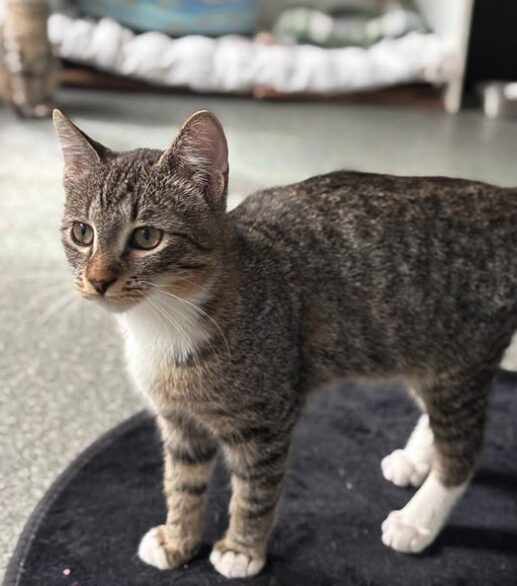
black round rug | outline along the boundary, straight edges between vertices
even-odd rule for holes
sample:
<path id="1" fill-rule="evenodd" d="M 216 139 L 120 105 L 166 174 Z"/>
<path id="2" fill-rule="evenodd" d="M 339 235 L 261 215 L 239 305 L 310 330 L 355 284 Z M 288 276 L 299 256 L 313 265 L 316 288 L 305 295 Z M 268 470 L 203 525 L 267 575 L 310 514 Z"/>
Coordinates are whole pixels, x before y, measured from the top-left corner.
<path id="1" fill-rule="evenodd" d="M 379 526 L 389 511 L 402 507 L 413 492 L 390 485 L 380 475 L 380 459 L 390 451 L 402 445 L 415 422 L 417 413 L 399 387 L 392 385 L 369 387 L 351 383 L 313 398 L 297 430 L 293 460 L 265 572 L 253 579 L 231 581 L 232 585 L 291 586 L 394 586 L 437 585 L 502 586 L 517 585 L 517 391 L 514 378 L 506 375 L 499 379 L 493 394 L 486 445 L 476 479 L 436 543 L 423 556 L 400 555 L 382 546 Z M 161 486 L 161 451 L 158 435 L 150 417 L 143 412 L 111 431 L 76 460 L 54 485 L 32 516 L 20 540 L 5 579 L 4 586 L 208 586 L 228 583 L 208 563 L 209 545 L 223 533 L 227 520 L 228 478 L 223 466 L 218 466 L 212 483 L 206 520 L 205 544 L 199 557 L 180 570 L 161 572 L 140 562 L 135 554 L 140 538 L 152 526 L 162 523 L 165 515 Z"/>

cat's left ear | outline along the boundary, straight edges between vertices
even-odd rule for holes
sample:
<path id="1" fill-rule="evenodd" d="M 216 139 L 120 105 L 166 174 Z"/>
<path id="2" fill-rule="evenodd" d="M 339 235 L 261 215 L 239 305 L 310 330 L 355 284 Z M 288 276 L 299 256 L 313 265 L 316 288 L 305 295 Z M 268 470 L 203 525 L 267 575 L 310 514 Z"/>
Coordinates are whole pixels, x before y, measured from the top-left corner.
<path id="1" fill-rule="evenodd" d="M 65 182 L 78 179 L 87 174 L 98 164 L 108 157 L 111 151 L 99 143 L 89 137 L 74 124 L 59 110 L 55 109 L 53 112 L 53 118 L 54 126 L 60 142 L 64 160 L 65 168 L 64 172 L 65 176 Z"/>
<path id="2" fill-rule="evenodd" d="M 156 165 L 160 166 L 179 167 L 188 174 L 191 180 L 202 185 L 206 196 L 215 207 L 225 207 L 229 170 L 227 141 L 221 124 L 214 114 L 207 110 L 202 110 L 193 114 L 184 124 L 170 148 L 163 153 Z"/>

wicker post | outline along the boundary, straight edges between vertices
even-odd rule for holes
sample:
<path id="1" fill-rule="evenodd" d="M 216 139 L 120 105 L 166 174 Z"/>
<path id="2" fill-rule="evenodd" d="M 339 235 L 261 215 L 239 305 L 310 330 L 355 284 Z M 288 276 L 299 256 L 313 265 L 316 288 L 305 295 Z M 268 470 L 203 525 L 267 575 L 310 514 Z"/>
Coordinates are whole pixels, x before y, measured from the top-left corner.
<path id="1" fill-rule="evenodd" d="M 57 84 L 57 75 L 59 63 L 52 50 L 47 34 L 47 22 L 49 11 L 46 0 L 8 0 L 5 19 L 0 36 L 0 86 L 5 100 L 21 117 L 45 117 L 51 114 L 54 94 Z"/>

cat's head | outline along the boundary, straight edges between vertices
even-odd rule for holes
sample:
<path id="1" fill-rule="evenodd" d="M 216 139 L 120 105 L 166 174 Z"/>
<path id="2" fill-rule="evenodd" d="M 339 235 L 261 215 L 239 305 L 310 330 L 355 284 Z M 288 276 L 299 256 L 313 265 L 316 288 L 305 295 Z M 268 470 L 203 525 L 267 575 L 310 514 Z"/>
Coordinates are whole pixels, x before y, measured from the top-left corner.
<path id="1" fill-rule="evenodd" d="M 73 270 L 75 287 L 85 298 L 101 300 L 103 304 L 115 310 L 127 309 L 161 288 L 183 298 L 195 295 L 207 287 L 219 263 L 224 229 L 228 170 L 228 151 L 224 132 L 217 118 L 208 111 L 197 112 L 186 121 L 170 147 L 165 151 L 142 149 L 125 152 L 115 152 L 91 139 L 59 111 L 54 111 L 54 124 L 61 144 L 64 160 L 64 183 L 66 198 L 62 227 L 62 240 L 68 260 Z"/>

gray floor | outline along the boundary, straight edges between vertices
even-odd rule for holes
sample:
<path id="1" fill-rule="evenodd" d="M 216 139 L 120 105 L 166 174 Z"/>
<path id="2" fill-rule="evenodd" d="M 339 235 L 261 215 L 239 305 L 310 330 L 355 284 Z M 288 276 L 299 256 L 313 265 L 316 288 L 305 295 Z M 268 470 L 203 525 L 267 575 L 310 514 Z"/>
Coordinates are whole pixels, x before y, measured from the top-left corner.
<path id="1" fill-rule="evenodd" d="M 123 369 L 118 336 L 109 318 L 72 295 L 58 235 L 58 228 L 63 195 L 60 185 L 61 159 L 49 122 L 19 122 L 0 110 L 0 413 L 0 577 L 26 518 L 51 482 L 75 456 L 102 433 L 144 405 L 142 399 L 133 392 Z M 436 112 L 360 106 L 272 103 L 259 103 L 245 99 L 139 96 L 125 97 L 106 93 L 63 91 L 61 105 L 89 134 L 115 148 L 124 149 L 139 146 L 165 147 L 182 120 L 193 110 L 209 106 L 219 115 L 227 131 L 231 155 L 231 204 L 257 187 L 292 181 L 337 168 L 347 168 L 404 174 L 439 174 L 470 177 L 507 185 L 517 185 L 517 121 L 489 122 L 473 111 L 452 117 Z"/>

